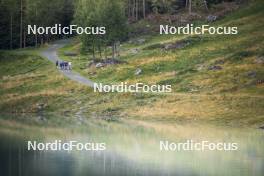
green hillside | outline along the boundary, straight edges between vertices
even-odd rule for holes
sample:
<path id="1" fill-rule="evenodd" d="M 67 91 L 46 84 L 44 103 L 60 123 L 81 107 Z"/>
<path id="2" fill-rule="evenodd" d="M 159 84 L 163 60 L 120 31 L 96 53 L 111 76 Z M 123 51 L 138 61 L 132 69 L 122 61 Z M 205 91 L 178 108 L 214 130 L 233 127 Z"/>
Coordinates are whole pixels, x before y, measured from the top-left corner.
<path id="1" fill-rule="evenodd" d="M 264 1 L 259 1 L 234 12 L 222 19 L 210 24 L 214 26 L 237 26 L 239 33 L 235 35 L 161 35 L 157 34 L 147 35 L 140 35 L 121 44 L 119 60 L 120 64 L 107 65 L 98 69 L 89 55 L 83 54 L 79 40 L 75 37 L 71 43 L 60 50 L 60 57 L 73 63 L 73 69 L 91 80 L 108 84 L 117 84 L 121 82 L 126 82 L 130 83 L 141 82 L 148 84 L 172 84 L 173 93 L 158 95 L 151 94 L 111 93 L 93 93 L 91 89 L 77 84 L 65 78 L 47 61 L 37 56 L 35 51 L 29 51 L 19 54 L 23 51 L 9 52 L 2 52 L 0 60 L 1 89 L 0 94 L 1 99 L 0 110 L 5 113 L 16 112 L 38 112 L 41 103 L 46 113 L 58 112 L 64 114 L 68 114 L 72 117 L 80 112 L 85 118 L 100 118 L 108 120 L 129 119 L 164 121 L 170 122 L 174 121 L 181 122 L 197 121 L 238 126 L 261 126 L 264 119 L 264 71 L 263 67 L 264 61 L 264 10 Z M 134 24 L 136 28 L 142 25 L 150 26 L 155 25 L 144 21 Z M 173 49 L 166 49 L 166 46 L 177 46 Z M 141 70 L 141 74 L 135 75 L 137 69 Z M 73 57 L 64 53 L 74 53 Z M 200 20 L 197 24 L 203 24 Z M 18 72 L 16 68 L 22 68 Z M 97 63 L 102 62 L 98 59 Z"/>

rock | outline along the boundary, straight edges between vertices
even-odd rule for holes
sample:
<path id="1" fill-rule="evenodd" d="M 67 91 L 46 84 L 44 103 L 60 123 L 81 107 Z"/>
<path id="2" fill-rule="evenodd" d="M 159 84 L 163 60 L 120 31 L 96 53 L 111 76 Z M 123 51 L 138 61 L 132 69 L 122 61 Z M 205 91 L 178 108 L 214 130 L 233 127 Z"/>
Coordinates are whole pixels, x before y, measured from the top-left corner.
<path id="1" fill-rule="evenodd" d="M 165 50 L 173 49 L 173 44 L 166 44 L 164 47 Z"/>
<path id="2" fill-rule="evenodd" d="M 44 121 L 44 122 L 48 120 L 42 115 L 39 115 L 36 117 L 38 121 Z"/>
<path id="3" fill-rule="evenodd" d="M 138 48 L 134 48 L 129 51 L 133 54 L 138 54 L 139 53 L 139 49 Z"/>
<path id="4" fill-rule="evenodd" d="M 207 67 L 205 65 L 201 64 L 199 65 L 197 65 L 197 70 L 200 71 L 205 69 Z"/>
<path id="5" fill-rule="evenodd" d="M 258 57 L 255 61 L 256 64 L 264 64 L 264 57 Z"/>
<path id="6" fill-rule="evenodd" d="M 37 104 L 36 105 L 37 109 L 39 110 L 43 110 L 47 105 L 43 103 L 39 103 Z"/>
<path id="7" fill-rule="evenodd" d="M 107 65 L 111 65 L 124 63 L 122 61 L 112 58 L 108 58 L 104 60 L 103 63 Z"/>
<path id="8" fill-rule="evenodd" d="M 180 21 L 180 23 L 184 24 L 188 23 L 188 20 L 184 19 L 181 18 Z"/>
<path id="9" fill-rule="evenodd" d="M 98 68 L 104 67 L 104 64 L 100 62 L 96 64 L 95 67 Z"/>
<path id="10" fill-rule="evenodd" d="M 222 67 L 217 65 L 212 65 L 214 66 L 209 66 L 208 70 L 222 70 Z"/>
<path id="11" fill-rule="evenodd" d="M 64 54 L 66 56 L 77 56 L 77 53 L 73 52 L 65 51 Z"/>
<path id="12" fill-rule="evenodd" d="M 218 17 L 214 15 L 208 15 L 206 19 L 208 23 L 209 22 L 213 22 L 216 21 Z"/>
<path id="13" fill-rule="evenodd" d="M 247 76 L 252 78 L 256 78 L 257 74 L 256 71 L 249 71 L 248 73 L 247 71 Z"/>
<path id="14" fill-rule="evenodd" d="M 166 50 L 177 49 L 181 49 L 189 45 L 190 43 L 190 42 L 186 40 L 181 40 L 183 41 L 177 41 L 179 42 L 166 44 L 165 43 L 164 48 Z"/>
<path id="15" fill-rule="evenodd" d="M 142 39 L 138 39 L 136 42 L 136 44 L 140 45 L 141 44 L 145 43 L 146 40 L 143 38 Z"/>
<path id="16" fill-rule="evenodd" d="M 107 58 L 103 60 L 96 60 L 98 61 L 93 60 L 89 62 L 86 66 L 88 67 L 95 66 L 97 68 L 99 68 L 104 67 L 108 65 L 112 65 L 125 63 L 127 62 L 120 60 L 111 58 Z M 91 72 L 88 74 L 94 74 L 97 72 Z"/>
<path id="17" fill-rule="evenodd" d="M 140 75 L 142 73 L 142 69 L 138 68 L 137 68 L 135 72 L 135 75 Z"/>

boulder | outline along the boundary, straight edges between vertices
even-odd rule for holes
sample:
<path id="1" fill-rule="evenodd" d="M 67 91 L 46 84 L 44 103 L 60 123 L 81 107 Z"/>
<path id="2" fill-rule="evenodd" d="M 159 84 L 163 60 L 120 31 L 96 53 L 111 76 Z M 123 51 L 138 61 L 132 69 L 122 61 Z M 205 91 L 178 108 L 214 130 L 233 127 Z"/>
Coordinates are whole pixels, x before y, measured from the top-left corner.
<path id="1" fill-rule="evenodd" d="M 140 75 L 142 73 L 142 69 L 138 68 L 137 68 L 135 72 L 135 75 Z"/>
<path id="2" fill-rule="evenodd" d="M 166 44 L 164 47 L 165 50 L 173 49 L 174 48 L 173 44 Z"/>
<path id="3" fill-rule="evenodd" d="M 208 70 L 222 70 L 222 67 L 217 65 L 212 65 L 214 66 L 210 66 L 209 65 Z"/>
<path id="4" fill-rule="evenodd" d="M 197 65 L 196 69 L 199 71 L 206 69 L 206 66 L 202 64 L 198 64 L 200 65 Z"/>
<path id="5" fill-rule="evenodd" d="M 124 63 L 123 62 L 117 59 L 112 58 L 108 58 L 104 60 L 103 63 L 107 65 L 111 65 L 118 64 Z"/>
<path id="6" fill-rule="evenodd" d="M 251 78 L 256 78 L 257 74 L 257 72 L 255 71 L 249 71 L 248 73 L 247 71 L 247 76 Z"/>
<path id="7" fill-rule="evenodd" d="M 172 43 L 166 44 L 164 45 L 164 49 L 167 50 L 176 49 L 180 49 L 184 48 L 190 44 L 190 42 L 186 40 L 181 40 L 183 41 L 177 41 L 176 43 Z"/>
<path id="8" fill-rule="evenodd" d="M 207 22 L 213 22 L 217 20 L 219 18 L 217 16 L 213 15 L 208 15 L 206 18 Z"/>
<path id="9" fill-rule="evenodd" d="M 104 64 L 100 62 L 96 64 L 95 67 L 98 68 L 104 67 Z"/>
<path id="10" fill-rule="evenodd" d="M 37 102 L 36 107 L 38 110 L 43 110 L 47 105 L 48 104 L 42 103 L 38 103 Z"/>

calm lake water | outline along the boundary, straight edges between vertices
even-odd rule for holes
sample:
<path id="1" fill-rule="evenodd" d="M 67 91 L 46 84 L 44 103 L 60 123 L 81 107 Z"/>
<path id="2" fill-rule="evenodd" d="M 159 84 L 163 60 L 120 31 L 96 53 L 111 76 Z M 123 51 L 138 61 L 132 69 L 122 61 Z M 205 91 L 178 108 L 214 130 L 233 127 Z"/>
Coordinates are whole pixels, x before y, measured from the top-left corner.
<path id="1" fill-rule="evenodd" d="M 29 125 L 15 125 L 11 123 L 1 127 L 0 132 L 1 141 L 0 142 L 0 176 L 15 176 L 70 176 L 74 175 L 99 176 L 157 176 L 163 176 L 178 175 L 182 176 L 205 175 L 217 175 L 221 176 L 228 175 L 250 175 L 263 176 L 264 172 L 264 130 L 237 128 L 216 127 L 202 124 L 164 124 L 152 122 L 140 122 L 136 121 L 116 122 L 101 122 L 91 121 L 84 125 L 76 125 L 76 127 L 63 128 L 55 127 L 45 127 Z M 64 151 L 27 151 L 27 140 L 37 140 L 40 142 L 52 142 L 55 140 L 60 140 L 65 141 L 74 140 L 85 143 L 90 141 L 97 142 L 106 142 L 106 151 L 74 151 L 70 152 Z M 218 142 L 233 142 L 238 143 L 238 151 L 160 151 L 160 141 L 166 140 L 173 142 L 183 142 L 187 140 Z"/>

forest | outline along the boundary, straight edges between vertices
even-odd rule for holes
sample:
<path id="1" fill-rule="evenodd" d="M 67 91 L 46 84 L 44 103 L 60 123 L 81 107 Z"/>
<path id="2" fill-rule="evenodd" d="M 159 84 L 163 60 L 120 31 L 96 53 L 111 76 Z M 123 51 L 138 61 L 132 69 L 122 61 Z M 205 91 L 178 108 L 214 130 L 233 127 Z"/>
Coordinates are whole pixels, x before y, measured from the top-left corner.
<path id="1" fill-rule="evenodd" d="M 223 2 L 223 0 L 117 0 L 113 1 L 109 0 L 50 0 L 48 4 L 46 0 L 0 0 L 0 24 L 1 22 L 0 35 L 1 39 L 0 44 L 0 49 L 7 49 L 24 48 L 28 46 L 39 46 L 45 43 L 60 38 L 69 37 L 71 36 L 55 35 L 46 35 L 48 34 L 39 35 L 27 34 L 27 25 L 37 25 L 45 27 L 52 26 L 55 24 L 60 24 L 63 26 L 67 26 L 71 24 L 77 24 L 83 26 L 105 26 L 107 29 L 107 35 L 101 36 L 82 35 L 81 38 L 84 48 L 90 49 L 93 53 L 96 47 L 101 53 L 101 48 L 110 45 L 115 46 L 116 42 L 128 39 L 128 38 L 133 31 L 130 27 L 130 25 L 142 19 L 148 18 L 154 21 L 164 15 L 166 16 L 162 18 L 168 18 L 170 22 L 173 20 L 173 16 L 186 10 L 190 15 L 196 10 L 201 10 L 207 12 L 212 5 Z M 242 0 L 234 0 L 238 3 L 242 3 Z"/>

